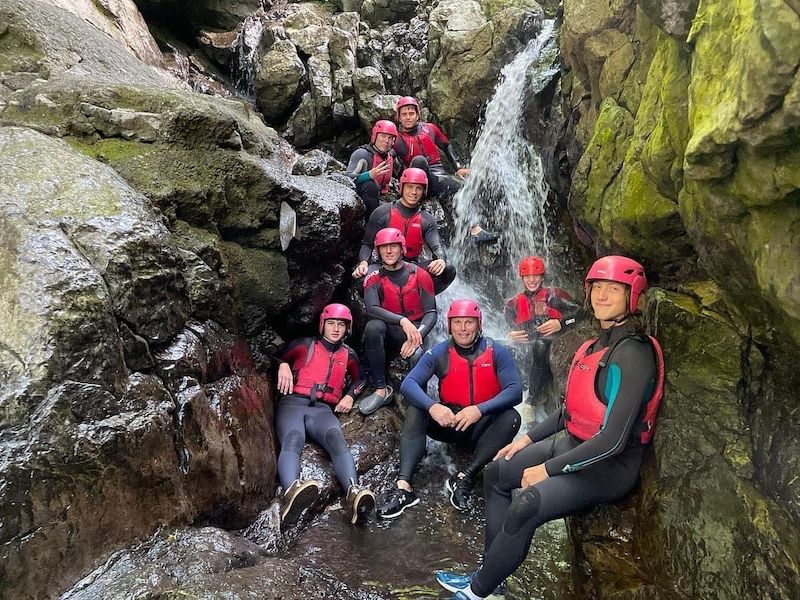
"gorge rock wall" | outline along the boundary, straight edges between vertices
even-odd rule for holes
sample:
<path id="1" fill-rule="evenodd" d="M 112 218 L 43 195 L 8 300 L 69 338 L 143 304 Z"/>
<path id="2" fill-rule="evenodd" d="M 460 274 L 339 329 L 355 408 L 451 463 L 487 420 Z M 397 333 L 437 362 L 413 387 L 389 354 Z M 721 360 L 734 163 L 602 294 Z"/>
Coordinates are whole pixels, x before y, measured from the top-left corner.
<path id="1" fill-rule="evenodd" d="M 798 532 L 800 508 L 800 425 L 794 365 L 800 356 L 800 214 L 798 173 L 800 106 L 800 5 L 778 0 L 721 1 L 717 0 L 566 0 L 562 44 L 564 67 L 563 100 L 576 146 L 570 208 L 582 237 L 591 239 L 597 252 L 620 251 L 640 258 L 654 282 L 670 290 L 650 312 L 667 355 L 668 387 L 654 454 L 645 473 L 640 493 L 622 504 L 573 521 L 581 590 L 591 598 L 794 598 L 800 591 Z"/>

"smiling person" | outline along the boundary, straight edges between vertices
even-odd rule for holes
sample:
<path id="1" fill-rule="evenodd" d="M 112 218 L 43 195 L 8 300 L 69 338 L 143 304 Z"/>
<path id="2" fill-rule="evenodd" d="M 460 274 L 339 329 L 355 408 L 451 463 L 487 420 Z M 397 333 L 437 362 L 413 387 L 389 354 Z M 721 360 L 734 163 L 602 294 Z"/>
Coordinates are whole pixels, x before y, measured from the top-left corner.
<path id="1" fill-rule="evenodd" d="M 388 194 L 389 187 L 394 169 L 394 153 L 392 149 L 398 132 L 394 122 L 387 120 L 378 120 L 374 125 L 371 132 L 370 144 L 362 145 L 353 152 L 347 166 L 346 173 L 355 183 L 357 193 L 364 203 L 366 211 L 365 216 L 368 220 L 372 212 L 380 205 L 380 200 Z"/>
<path id="2" fill-rule="evenodd" d="M 277 388 L 284 396 L 278 401 L 275 418 L 280 451 L 278 459 L 278 476 L 284 491 L 281 519 L 282 526 L 288 526 L 296 522 L 304 510 L 314 502 L 320 490 L 320 484 L 315 480 L 301 481 L 300 476 L 300 457 L 307 435 L 326 450 L 331 458 L 336 476 L 346 494 L 345 506 L 352 524 L 364 521 L 375 505 L 375 497 L 371 491 L 358 485 L 358 478 L 354 461 L 343 435 L 340 422 L 335 413 L 346 413 L 351 410 L 355 396 L 363 389 L 364 380 L 356 354 L 343 341 L 352 329 L 352 315 L 348 307 L 341 304 L 328 304 L 319 316 L 319 338 L 303 338 L 292 341 L 279 353 Z"/>
<path id="3" fill-rule="evenodd" d="M 385 368 L 388 357 L 398 355 L 409 360 L 412 367 L 423 353 L 424 342 L 437 321 L 434 285 L 428 272 L 414 264 L 405 262 L 402 257 L 406 251 L 405 238 L 400 230 L 393 228 L 384 228 L 376 234 L 374 244 L 378 251 L 381 263 L 372 265 L 364 281 L 365 310 L 370 318 L 364 330 L 364 350 L 375 388 L 374 392 L 360 402 L 359 411 L 367 416 L 391 401 L 393 390 L 387 385 Z"/>
<path id="4" fill-rule="evenodd" d="M 536 529 L 543 523 L 625 497 L 636 484 L 645 447 L 652 439 L 657 410 L 663 393 L 664 365 L 661 348 L 655 338 L 640 334 L 637 316 L 647 285 L 644 270 L 638 262 L 624 256 L 608 256 L 595 261 L 585 279 L 586 294 L 600 327 L 600 336 L 586 341 L 574 355 L 566 385 L 564 410 L 553 414 L 498 452 L 494 461 L 483 471 L 486 502 L 486 528 L 483 564 L 479 570 L 471 574 L 439 572 L 436 579 L 459 600 L 473 600 L 485 598 L 520 566 L 527 555 Z M 564 429 L 569 435 L 552 440 L 546 439 Z M 512 497 L 512 491 L 519 488 L 522 492 Z"/>
<path id="5" fill-rule="evenodd" d="M 373 252 L 375 238 L 378 231 L 387 228 L 394 228 L 402 231 L 405 241 L 405 261 L 417 264 L 428 272 L 433 279 L 435 294 L 439 294 L 446 289 L 455 278 L 456 274 L 455 268 L 447 263 L 445 251 L 441 241 L 436 220 L 430 212 L 421 209 L 420 204 L 425 195 L 428 182 L 427 176 L 424 171 L 414 168 L 404 170 L 400 178 L 400 200 L 379 206 L 371 215 L 366 226 L 359 257 L 359 263 L 353 272 L 353 278 L 363 277 L 367 272 L 370 258 Z M 427 245 L 435 258 L 429 260 L 419 260 L 423 250 L 423 243 Z"/>
<path id="6" fill-rule="evenodd" d="M 470 462 L 446 482 L 451 504 L 460 511 L 469 508 L 473 479 L 496 454 L 513 439 L 520 427 L 520 415 L 513 407 L 521 402 L 522 390 L 521 379 L 511 354 L 505 347 L 482 335 L 482 315 L 477 301 L 461 299 L 453 301 L 447 315 L 450 338 L 428 350 L 403 381 L 401 391 L 409 404 L 406 414 L 400 446 L 400 467 L 395 494 L 379 509 L 378 516 L 385 519 L 398 517 L 409 507 L 418 504 L 419 500 L 412 487 L 412 476 L 424 454 L 427 436 L 437 440 L 466 447 L 473 453 Z M 427 383 L 435 374 L 439 379 L 438 402 L 427 394 Z"/>
<path id="7" fill-rule="evenodd" d="M 449 139 L 437 125 L 421 120 L 419 103 L 413 96 L 404 96 L 397 100 L 395 117 L 399 127 L 399 134 L 395 141 L 394 152 L 405 168 L 413 167 L 421 169 L 427 174 L 430 184 L 430 195 L 440 199 L 451 197 L 463 186 L 464 178 L 470 173 L 470 169 L 462 163 Z M 469 228 L 470 240 L 477 244 L 488 244 L 498 240 L 498 235 L 485 230 L 479 224 L 474 224 Z M 448 173 L 441 161 L 441 153 L 445 153 L 456 169 L 455 177 Z"/>
<path id="8" fill-rule="evenodd" d="M 508 340 L 522 348 L 522 364 L 528 365 L 528 394 L 526 400 L 529 404 L 536 405 L 537 418 L 544 415 L 544 409 L 540 395 L 550 376 L 549 356 L 551 343 L 557 334 L 575 322 L 580 306 L 572 300 L 571 296 L 563 289 L 544 285 L 546 270 L 544 261 L 539 256 L 527 256 L 520 261 L 518 268 L 523 290 L 506 302 L 505 317 L 511 329 L 508 335 Z"/>

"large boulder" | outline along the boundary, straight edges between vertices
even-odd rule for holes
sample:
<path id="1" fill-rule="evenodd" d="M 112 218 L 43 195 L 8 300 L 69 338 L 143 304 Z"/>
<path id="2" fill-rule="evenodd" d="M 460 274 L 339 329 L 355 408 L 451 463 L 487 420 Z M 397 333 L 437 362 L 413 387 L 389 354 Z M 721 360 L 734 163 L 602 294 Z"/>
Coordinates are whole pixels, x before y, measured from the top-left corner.
<path id="1" fill-rule="evenodd" d="M 214 519 L 224 506 L 224 522 L 239 522 L 258 511 L 275 485 L 270 383 L 256 371 L 245 342 L 211 321 L 193 321 L 197 313 L 223 314 L 231 308 L 224 298 L 213 296 L 223 275 L 209 267 L 197 274 L 202 258 L 177 243 L 156 209 L 110 168 L 71 149 L 68 145 L 26 128 L 0 127 L 0 177 L 3 281 L 0 308 L 2 339 L 0 343 L 0 419 L 2 567 L 0 580 L 11 597 L 48 597 L 81 574 L 99 556 L 166 523 L 188 522 L 202 515 Z"/>
<path id="2" fill-rule="evenodd" d="M 800 357 L 799 244 L 793 225 L 799 219 L 797 167 L 800 147 L 793 132 L 798 121 L 798 80 L 800 14 L 784 2 L 765 1 L 752 11 L 720 1 L 705 2 L 694 17 L 694 2 L 608 2 L 584 0 L 565 4 L 562 43 L 567 76 L 563 86 L 565 109 L 580 157 L 573 178 L 570 208 L 576 223 L 599 253 L 624 252 L 640 258 L 653 278 L 688 295 L 667 297 L 658 316 L 669 367 L 664 424 L 656 437 L 654 462 L 646 469 L 641 496 L 580 522 L 575 532 L 581 553 L 584 593 L 591 596 L 674 598 L 794 597 L 799 589 L 797 532 L 800 525 L 800 484 L 795 477 L 800 429 L 792 393 L 797 375 L 788 368 Z M 604 536 L 588 542 L 611 518 L 619 523 L 615 542 Z M 630 557 L 644 557 L 637 562 L 623 559 L 615 547 Z"/>
<path id="3" fill-rule="evenodd" d="M 306 72 L 305 67 L 299 57 L 294 44 L 287 40 L 278 40 L 261 59 L 255 83 L 257 106 L 267 119 L 271 121 L 278 121 L 294 106 L 300 83 Z"/>
<path id="4" fill-rule="evenodd" d="M 466 146 L 470 130 L 476 123 L 482 107 L 493 93 L 500 69 L 515 56 L 534 35 L 537 30 L 536 24 L 543 12 L 536 2 L 527 3 L 524 8 L 505 8 L 489 18 L 478 0 L 444 0 L 431 11 L 429 23 L 428 46 L 428 63 L 432 64 L 428 86 L 430 108 L 449 135 Z"/>

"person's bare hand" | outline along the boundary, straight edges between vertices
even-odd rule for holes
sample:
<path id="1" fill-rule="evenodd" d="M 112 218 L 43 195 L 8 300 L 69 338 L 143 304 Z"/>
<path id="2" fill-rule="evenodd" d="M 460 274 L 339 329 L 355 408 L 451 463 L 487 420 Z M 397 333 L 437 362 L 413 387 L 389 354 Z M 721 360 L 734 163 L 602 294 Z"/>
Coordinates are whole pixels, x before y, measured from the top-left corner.
<path id="1" fill-rule="evenodd" d="M 436 259 L 430 262 L 427 269 L 430 274 L 434 276 L 439 276 L 445 269 L 447 265 L 445 260 L 441 259 Z"/>
<path id="2" fill-rule="evenodd" d="M 464 178 L 471 172 L 471 168 L 462 167 L 464 168 L 458 169 L 455 174 L 459 177 Z"/>
<path id="3" fill-rule="evenodd" d="M 520 487 L 524 489 L 537 484 L 549 478 L 549 476 L 543 463 L 524 469 Z"/>
<path id="4" fill-rule="evenodd" d="M 508 335 L 508 341 L 515 343 L 528 343 L 529 339 L 527 332 L 520 330 L 511 330 Z"/>
<path id="5" fill-rule="evenodd" d="M 384 160 L 369 170 L 369 174 L 372 180 L 377 180 L 390 169 L 387 160 Z"/>
<path id="6" fill-rule="evenodd" d="M 400 326 L 405 334 L 408 342 L 414 343 L 417 347 L 422 345 L 422 336 L 418 329 L 407 317 L 403 317 L 400 322 Z"/>
<path id="7" fill-rule="evenodd" d="M 452 427 L 454 424 L 455 416 L 450 408 L 441 404 L 436 403 L 429 410 L 430 415 L 441 427 Z"/>
<path id="8" fill-rule="evenodd" d="M 368 269 L 368 265 L 367 261 L 361 261 L 356 267 L 352 273 L 352 277 L 355 279 L 362 277 L 366 274 Z"/>
<path id="9" fill-rule="evenodd" d="M 557 319 L 550 319 L 536 328 L 537 332 L 538 332 L 542 335 L 551 335 L 560 331 L 562 327 L 561 322 Z"/>
<path id="10" fill-rule="evenodd" d="M 277 389 L 284 395 L 291 394 L 293 390 L 293 375 L 290 367 L 288 363 L 281 363 L 278 369 Z"/>
<path id="11" fill-rule="evenodd" d="M 406 340 L 401 347 L 400 352 L 400 356 L 403 358 L 408 358 L 412 356 L 419 346 L 414 342 L 410 340 Z"/>
<path id="12" fill-rule="evenodd" d="M 345 413 L 349 412 L 352 408 L 354 400 L 352 396 L 346 394 L 336 405 L 334 408 L 334 412 L 338 412 Z"/>
<path id="13" fill-rule="evenodd" d="M 455 429 L 458 431 L 464 431 L 479 420 L 482 415 L 477 406 L 471 405 L 461 410 L 455 414 Z"/>
<path id="14" fill-rule="evenodd" d="M 506 460 L 510 460 L 517 452 L 528 446 L 532 443 L 531 439 L 526 435 L 521 436 L 499 450 L 497 454 L 494 456 L 493 460 L 497 460 L 503 458 Z"/>

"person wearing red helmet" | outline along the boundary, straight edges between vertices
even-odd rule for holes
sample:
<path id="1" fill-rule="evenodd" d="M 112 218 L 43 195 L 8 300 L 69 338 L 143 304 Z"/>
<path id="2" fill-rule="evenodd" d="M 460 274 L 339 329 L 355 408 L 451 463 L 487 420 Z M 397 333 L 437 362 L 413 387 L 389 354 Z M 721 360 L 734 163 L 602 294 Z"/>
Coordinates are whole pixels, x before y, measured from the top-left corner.
<path id="1" fill-rule="evenodd" d="M 508 335 L 509 341 L 522 347 L 521 363 L 528 366 L 528 391 L 527 402 L 537 407 L 537 417 L 544 417 L 544 408 L 541 403 L 540 395 L 550 376 L 549 357 L 551 343 L 557 333 L 574 323 L 580 307 L 564 289 L 544 286 L 546 271 L 544 260 L 537 256 L 527 256 L 520 261 L 518 268 L 524 289 L 505 303 L 505 318 L 511 329 Z"/>
<path id="2" fill-rule="evenodd" d="M 343 340 L 352 330 L 352 314 L 347 306 L 340 304 L 328 304 L 319 317 L 319 338 L 303 338 L 292 341 L 278 355 L 277 389 L 284 396 L 278 401 L 275 417 L 277 435 L 280 447 L 277 467 L 279 480 L 284 490 L 283 507 L 281 518 L 282 526 L 290 526 L 298 520 L 304 510 L 314 502 L 320 490 L 319 481 L 300 479 L 300 457 L 307 436 L 324 448 L 331 458 L 336 476 L 346 494 L 345 504 L 352 524 L 364 521 L 375 505 L 374 493 L 359 485 L 355 462 L 342 433 L 340 421 L 334 413 L 346 413 L 351 410 L 355 396 L 363 389 L 364 379 L 356 354 Z"/>
<path id="3" fill-rule="evenodd" d="M 380 200 L 388 194 L 391 181 L 395 166 L 393 146 L 398 133 L 396 125 L 392 121 L 386 120 L 377 120 L 371 131 L 370 143 L 361 146 L 353 152 L 348 163 L 346 173 L 355 183 L 357 193 L 364 203 L 366 211 L 365 216 L 368 220 L 371 213 L 380 205 Z"/>
<path id="4" fill-rule="evenodd" d="M 359 411 L 367 416 L 391 401 L 393 390 L 387 385 L 385 365 L 388 357 L 398 354 L 413 366 L 422 354 L 425 340 L 432 330 L 436 322 L 436 305 L 433 282 L 428 272 L 414 264 L 405 262 L 402 257 L 406 251 L 406 239 L 402 232 L 395 228 L 384 228 L 376 234 L 374 242 L 380 256 L 381 264 L 371 265 L 364 281 L 364 291 L 365 306 L 369 320 L 364 331 L 364 350 L 376 391 L 359 403 Z"/>
<path id="5" fill-rule="evenodd" d="M 564 407 L 500 450 L 484 471 L 486 506 L 485 550 L 481 568 L 473 574 L 441 572 L 436 575 L 439 583 L 448 590 L 456 592 L 454 598 L 472 600 L 485 598 L 512 573 L 525 559 L 536 529 L 542 524 L 625 497 L 636 484 L 646 444 L 651 441 L 664 383 L 664 363 L 661 349 L 656 339 L 640 333 L 636 318 L 647 283 L 644 270 L 638 262 L 624 256 L 608 256 L 595 261 L 585 279 L 587 297 L 600 326 L 600 335 L 583 343 L 574 356 L 567 380 Z M 569 435 L 546 440 L 565 428 Z"/>
<path id="6" fill-rule="evenodd" d="M 420 105 L 413 96 L 400 97 L 395 106 L 395 118 L 399 126 L 399 134 L 395 142 L 394 151 L 404 168 L 415 167 L 425 171 L 430 181 L 430 195 L 440 199 L 454 196 L 463 185 L 463 178 L 470 174 L 470 169 L 463 165 L 452 144 L 440 128 L 432 123 L 421 121 Z M 498 239 L 497 235 L 485 230 L 477 223 L 470 227 L 471 240 L 479 244 L 492 243 Z M 441 161 L 441 152 L 445 153 L 456 169 L 455 177 L 448 173 Z"/>
<path id="7" fill-rule="evenodd" d="M 425 196 L 428 184 L 428 178 L 424 171 L 414 168 L 404 170 L 400 178 L 400 200 L 379 206 L 372 214 L 367 223 L 359 255 L 359 263 L 353 272 L 353 277 L 357 278 L 366 274 L 373 255 L 375 235 L 382 229 L 391 227 L 401 230 L 404 234 L 406 246 L 405 261 L 417 264 L 427 271 L 433 279 L 436 295 L 445 290 L 456 277 L 455 267 L 447 263 L 446 254 L 439 233 L 435 217 L 429 212 L 420 208 L 421 201 Z M 422 259 L 424 246 L 428 247 L 433 255 L 433 259 Z"/>
<path id="8" fill-rule="evenodd" d="M 522 400 L 522 382 L 513 358 L 505 347 L 482 335 L 482 313 L 475 300 L 454 300 L 447 311 L 449 338 L 427 351 L 402 382 L 401 391 L 408 403 L 400 446 L 400 466 L 395 494 L 379 509 L 379 517 L 386 519 L 398 517 L 405 509 L 418 503 L 419 499 L 412 489 L 412 476 L 425 452 L 426 437 L 465 447 L 472 453 L 470 462 L 446 482 L 451 504 L 460 511 L 470 507 L 470 495 L 474 477 L 490 462 L 497 452 L 512 440 L 520 427 L 520 414 L 513 408 Z M 427 394 L 428 381 L 435 375 L 439 379 L 438 401 Z"/>

